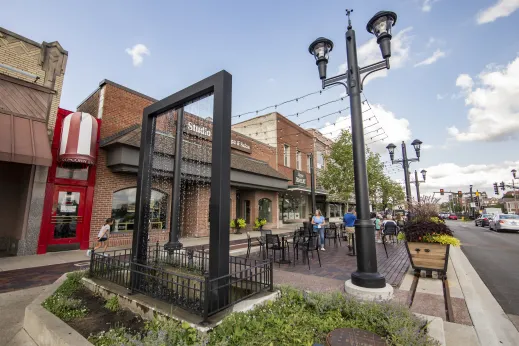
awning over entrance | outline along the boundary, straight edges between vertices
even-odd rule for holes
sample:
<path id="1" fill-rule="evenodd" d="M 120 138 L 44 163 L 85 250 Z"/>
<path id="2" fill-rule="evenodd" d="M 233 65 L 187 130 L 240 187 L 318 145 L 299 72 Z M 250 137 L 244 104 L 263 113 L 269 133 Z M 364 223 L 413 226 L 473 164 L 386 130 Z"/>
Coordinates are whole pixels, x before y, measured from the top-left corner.
<path id="1" fill-rule="evenodd" d="M 0 160 L 4 161 L 45 166 L 52 166 L 52 155 L 45 122 L 11 114 L 5 114 L 0 111 Z"/>

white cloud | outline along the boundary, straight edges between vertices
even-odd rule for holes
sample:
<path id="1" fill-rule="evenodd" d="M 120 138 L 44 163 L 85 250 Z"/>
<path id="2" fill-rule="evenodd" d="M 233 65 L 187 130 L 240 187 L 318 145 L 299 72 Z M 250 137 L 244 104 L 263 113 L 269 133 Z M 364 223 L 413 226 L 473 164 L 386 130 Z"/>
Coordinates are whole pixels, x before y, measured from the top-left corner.
<path id="1" fill-rule="evenodd" d="M 150 52 L 148 48 L 143 44 L 137 44 L 132 47 L 133 48 L 128 48 L 124 51 L 132 57 L 133 65 L 136 66 L 140 66 L 143 62 L 144 55 L 150 55 Z"/>
<path id="2" fill-rule="evenodd" d="M 427 175 L 426 183 L 420 185 L 421 192 L 427 194 L 431 194 L 436 191 L 436 197 L 440 197 L 438 193 L 441 188 L 447 191 L 458 191 L 469 192 L 469 185 L 473 185 L 473 191 L 479 190 L 481 192 L 486 191 L 489 197 L 495 196 L 493 189 L 493 183 L 503 181 L 508 182 L 512 179 L 510 171 L 514 168 L 519 169 L 519 162 L 506 161 L 500 164 L 473 164 L 465 166 L 460 166 L 453 163 L 443 163 L 433 166 L 425 168 Z"/>
<path id="3" fill-rule="evenodd" d="M 392 55 L 390 60 L 391 70 L 403 67 L 409 58 L 411 43 L 413 37 L 410 34 L 412 27 L 408 27 L 395 34 L 391 41 L 391 45 Z M 376 41 L 376 38 L 373 38 L 368 41 L 357 48 L 359 66 L 366 66 L 382 60 L 380 48 Z M 364 82 L 364 86 L 371 80 L 377 78 L 387 76 L 387 70 L 381 70 L 369 75 Z M 346 63 L 339 65 L 339 73 L 346 73 Z"/>
<path id="4" fill-rule="evenodd" d="M 444 94 L 437 94 L 436 96 L 437 100 L 442 100 L 448 95 Z"/>
<path id="5" fill-rule="evenodd" d="M 514 12 L 519 8 L 519 0 L 498 0 L 495 4 L 479 12 L 477 18 L 477 24 L 483 24 L 492 22 L 499 18 L 508 16 Z"/>
<path id="6" fill-rule="evenodd" d="M 465 104 L 470 107 L 467 117 L 470 125 L 467 130 L 463 131 L 454 126 L 447 129 L 448 133 L 458 141 L 491 141 L 495 142 L 504 141 L 518 137 L 519 131 L 519 89 L 519 56 L 505 67 L 490 65 L 478 75 L 476 82 L 469 75 L 463 74 L 457 78 L 456 85 L 462 89 L 461 93 L 465 99 Z"/>
<path id="7" fill-rule="evenodd" d="M 425 12 L 430 12 L 434 3 L 438 1 L 439 0 L 423 0 L 422 7 L 422 11 Z"/>
<path id="8" fill-rule="evenodd" d="M 457 77 L 456 82 L 456 86 L 458 86 L 463 89 L 470 89 L 472 88 L 474 83 L 472 78 L 467 74 L 461 74 Z"/>
<path id="9" fill-rule="evenodd" d="M 434 146 L 429 144 L 422 144 L 421 147 L 422 150 L 428 150 L 434 148 Z"/>
<path id="10" fill-rule="evenodd" d="M 374 151 L 386 156 L 388 151 L 384 148 L 390 143 L 394 143 L 398 145 L 401 141 L 408 141 L 411 137 L 411 132 L 408 119 L 402 118 L 397 118 L 394 113 L 385 109 L 381 104 L 371 104 L 371 111 L 368 104 L 362 104 L 365 133 L 365 143 Z M 337 137 L 342 129 L 351 129 L 351 119 L 349 115 L 344 117 L 339 117 L 335 123 L 330 123 L 319 131 L 332 139 Z"/>
<path id="11" fill-rule="evenodd" d="M 433 55 L 420 62 L 415 64 L 414 67 L 420 66 L 433 64 L 434 63 L 441 58 L 446 56 L 446 53 L 439 49 L 437 49 L 433 54 Z"/>
<path id="12" fill-rule="evenodd" d="M 276 82 L 276 79 L 275 79 L 271 77 L 271 79 L 270 77 L 267 81 L 268 83 L 272 83 Z"/>

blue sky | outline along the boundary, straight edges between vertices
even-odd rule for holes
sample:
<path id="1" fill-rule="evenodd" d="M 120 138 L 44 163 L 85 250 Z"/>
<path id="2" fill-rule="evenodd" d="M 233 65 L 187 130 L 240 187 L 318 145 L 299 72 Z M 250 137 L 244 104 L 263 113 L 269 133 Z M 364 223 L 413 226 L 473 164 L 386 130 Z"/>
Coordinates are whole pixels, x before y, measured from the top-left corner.
<path id="1" fill-rule="evenodd" d="M 519 130 L 519 101 L 512 95 L 519 92 L 519 61 L 508 68 L 518 57 L 519 45 L 516 23 L 519 19 L 519 0 L 459 0 L 341 1 L 93 1 L 86 2 L 54 1 L 9 1 L 1 0 L 0 22 L 3 27 L 39 42 L 57 40 L 70 52 L 61 102 L 62 107 L 72 110 L 106 78 L 156 98 L 161 98 L 224 68 L 233 75 L 233 115 L 255 110 L 321 89 L 317 69 L 307 50 L 309 43 L 319 36 L 330 38 L 335 44 L 328 68 L 328 76 L 338 73 L 345 59 L 344 33 L 346 28 L 345 5 L 353 8 L 353 24 L 357 34 L 360 63 L 367 63 L 378 57 L 371 36 L 365 30 L 365 23 L 379 10 L 392 10 L 399 15 L 394 31 L 392 69 L 367 83 L 364 92 L 373 109 L 365 114 L 375 114 L 388 139 L 370 145 L 388 160 L 384 147 L 389 141 L 410 143 L 416 137 L 424 142 L 422 162 L 413 164 L 412 169 L 428 169 L 430 182 L 421 186 L 423 191 L 468 189 L 470 182 L 481 190 L 492 191 L 492 182 L 511 178 L 510 169 L 519 166 L 517 134 Z M 339 98 L 344 91 L 337 87 L 297 102 L 292 102 L 276 109 L 283 114 L 291 114 Z M 291 119 L 298 124 L 349 106 L 346 98 L 340 101 Z M 338 115 L 309 123 L 308 127 L 324 128 L 326 123 L 340 120 Z M 137 67 L 128 52 L 142 52 L 142 61 Z M 337 130 L 338 125 L 332 125 L 322 131 Z M 403 174 L 391 173 L 397 180 Z"/>

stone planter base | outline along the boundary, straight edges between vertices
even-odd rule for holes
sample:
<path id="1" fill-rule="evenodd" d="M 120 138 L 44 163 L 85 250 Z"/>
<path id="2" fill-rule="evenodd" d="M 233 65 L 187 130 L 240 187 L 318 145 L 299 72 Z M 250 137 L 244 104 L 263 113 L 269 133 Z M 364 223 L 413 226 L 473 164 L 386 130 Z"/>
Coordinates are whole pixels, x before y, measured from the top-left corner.
<path id="1" fill-rule="evenodd" d="M 406 247 L 412 267 L 416 270 L 424 270 L 437 271 L 446 274 L 447 270 L 450 245 L 446 245 L 435 243 L 411 242 L 405 242 Z"/>

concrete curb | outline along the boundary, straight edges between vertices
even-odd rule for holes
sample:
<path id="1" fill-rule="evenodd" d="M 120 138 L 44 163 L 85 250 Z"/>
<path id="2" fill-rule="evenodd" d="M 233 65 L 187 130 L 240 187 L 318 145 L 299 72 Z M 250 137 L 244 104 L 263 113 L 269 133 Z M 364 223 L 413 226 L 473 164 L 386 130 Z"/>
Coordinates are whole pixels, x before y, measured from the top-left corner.
<path id="1" fill-rule="evenodd" d="M 476 332 L 481 345 L 489 346 L 493 345 L 508 346 L 512 346 L 519 345 L 519 333 L 515 327 L 477 273 L 461 249 L 457 248 L 451 247 L 450 255 L 457 276 Z"/>
<path id="2" fill-rule="evenodd" d="M 428 322 L 427 331 L 428 335 L 438 341 L 442 346 L 446 346 L 446 341 L 444 328 L 443 319 L 437 317 L 425 315 L 417 313 L 414 313 L 415 315 Z"/>
<path id="3" fill-rule="evenodd" d="M 63 346 L 67 345 L 82 346 L 93 346 L 84 337 L 56 316 L 42 307 L 43 301 L 53 294 L 62 283 L 66 280 L 67 274 L 63 274 L 58 280 L 51 285 L 30 304 L 26 307 L 23 327 L 27 333 L 34 341 L 38 346 Z"/>

